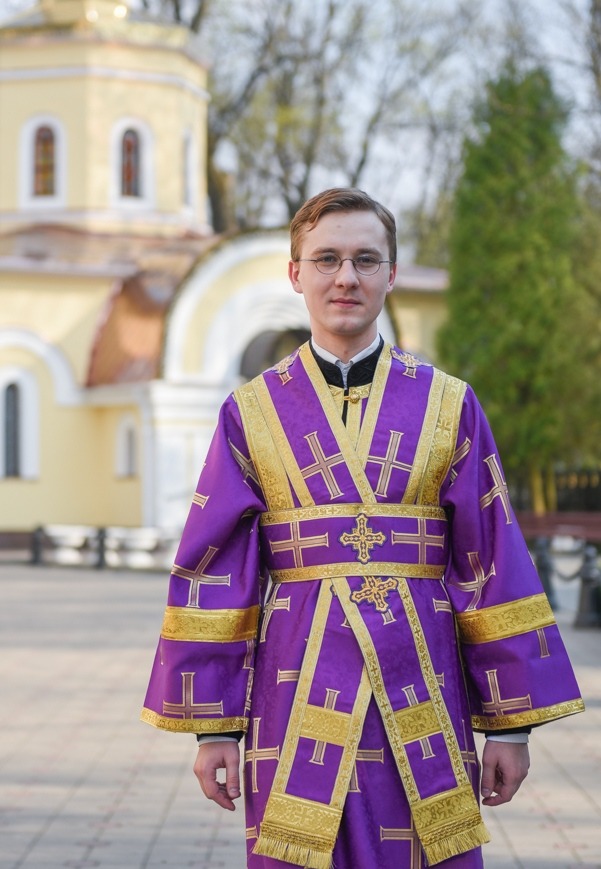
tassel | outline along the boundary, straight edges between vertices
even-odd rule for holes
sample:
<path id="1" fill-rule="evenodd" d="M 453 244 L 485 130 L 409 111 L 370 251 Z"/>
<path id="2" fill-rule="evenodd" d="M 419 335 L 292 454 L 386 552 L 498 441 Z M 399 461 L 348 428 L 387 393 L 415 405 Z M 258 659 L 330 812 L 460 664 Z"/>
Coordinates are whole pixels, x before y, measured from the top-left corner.
<path id="1" fill-rule="evenodd" d="M 333 865 L 331 851 L 320 851 L 311 847 L 287 841 L 270 836 L 261 833 L 253 849 L 253 853 L 290 863 L 308 869 L 332 869 Z"/>
<path id="2" fill-rule="evenodd" d="M 446 836 L 437 841 L 426 844 L 422 842 L 429 866 L 433 866 L 443 861 L 476 848 L 490 841 L 490 837 L 484 824 L 480 823 L 471 829 Z"/>

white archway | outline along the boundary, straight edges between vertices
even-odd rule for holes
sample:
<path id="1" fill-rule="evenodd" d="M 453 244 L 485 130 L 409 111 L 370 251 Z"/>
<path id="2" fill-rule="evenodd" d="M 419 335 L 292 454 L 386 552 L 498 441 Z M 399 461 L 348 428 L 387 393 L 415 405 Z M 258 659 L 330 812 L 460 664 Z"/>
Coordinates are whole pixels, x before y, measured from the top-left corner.
<path id="1" fill-rule="evenodd" d="M 281 278 L 250 282 L 242 285 L 226 299 L 211 320 L 198 371 L 193 374 L 185 372 L 184 357 L 186 344 L 189 339 L 189 323 L 217 280 L 236 267 L 264 256 L 280 254 L 284 264 L 289 260 L 289 238 L 287 234 L 259 234 L 229 242 L 193 272 L 183 287 L 169 318 L 165 347 L 164 366 L 165 380 L 169 382 L 197 382 L 220 386 L 227 390 L 238 384 L 241 360 L 248 345 L 263 332 L 309 329 L 309 317 L 302 297 L 292 290 L 284 266 Z M 394 327 L 384 311 L 378 324 L 385 341 L 395 342 Z"/>
<path id="2" fill-rule="evenodd" d="M 82 403 L 81 391 L 77 384 L 69 362 L 58 348 L 46 342 L 36 334 L 28 330 L 8 328 L 0 330 L 0 349 L 11 348 L 20 348 L 28 351 L 42 360 L 49 370 L 53 381 L 57 404 L 65 406 L 73 406 Z"/>

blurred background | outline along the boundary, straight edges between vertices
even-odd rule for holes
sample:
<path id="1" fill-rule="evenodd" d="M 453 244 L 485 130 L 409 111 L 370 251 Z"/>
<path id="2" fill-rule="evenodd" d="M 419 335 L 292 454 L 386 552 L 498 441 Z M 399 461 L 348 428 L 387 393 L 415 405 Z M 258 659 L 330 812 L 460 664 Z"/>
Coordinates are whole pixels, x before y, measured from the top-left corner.
<path id="1" fill-rule="evenodd" d="M 305 199 L 327 186 L 357 185 L 388 206 L 397 217 L 400 251 L 398 279 L 379 324 L 383 337 L 471 382 L 493 425 L 513 498 L 528 538 L 601 539 L 601 0 L 423 0 L 148 0 L 127 4 L 118 0 L 0 0 L 0 557 L 125 567 L 169 567 L 222 402 L 229 391 L 286 355 L 308 336 L 308 314 L 287 280 L 288 222 Z"/>

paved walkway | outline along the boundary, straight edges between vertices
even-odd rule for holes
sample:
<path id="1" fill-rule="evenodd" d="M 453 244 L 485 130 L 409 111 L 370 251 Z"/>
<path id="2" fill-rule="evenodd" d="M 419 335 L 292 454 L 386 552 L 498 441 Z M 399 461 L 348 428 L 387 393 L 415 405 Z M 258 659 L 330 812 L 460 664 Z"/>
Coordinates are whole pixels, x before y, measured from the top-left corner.
<path id="1" fill-rule="evenodd" d="M 222 812 L 203 798 L 191 771 L 196 746 L 192 738 L 162 733 L 138 722 L 166 593 L 166 576 L 135 573 L 0 565 L 0 868 L 7 869 L 47 869 L 101 867 L 120 869 L 157 869 L 161 867 L 208 869 L 240 869 L 244 868 L 243 812 Z M 513 804 L 484 812 L 494 841 L 485 850 L 487 869 L 601 869 L 601 629 L 573 630 L 572 626 L 576 587 L 562 583 L 558 619 L 575 665 L 588 709 L 587 713 L 541 728 L 531 740 L 533 770 Z"/>

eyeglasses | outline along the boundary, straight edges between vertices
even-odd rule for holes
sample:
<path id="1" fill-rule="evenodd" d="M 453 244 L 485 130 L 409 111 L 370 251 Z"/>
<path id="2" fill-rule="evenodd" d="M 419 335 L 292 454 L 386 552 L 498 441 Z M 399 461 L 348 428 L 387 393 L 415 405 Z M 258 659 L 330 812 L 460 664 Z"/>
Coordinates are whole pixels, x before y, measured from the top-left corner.
<path id="1" fill-rule="evenodd" d="M 344 261 L 351 261 L 356 272 L 366 276 L 376 274 L 379 270 L 382 263 L 390 263 L 393 261 L 387 260 L 379 260 L 376 255 L 368 254 L 362 254 L 354 258 L 342 258 L 335 254 L 328 253 L 312 259 L 299 259 L 298 262 L 313 262 L 320 273 L 328 275 L 334 274 L 339 271 Z"/>

